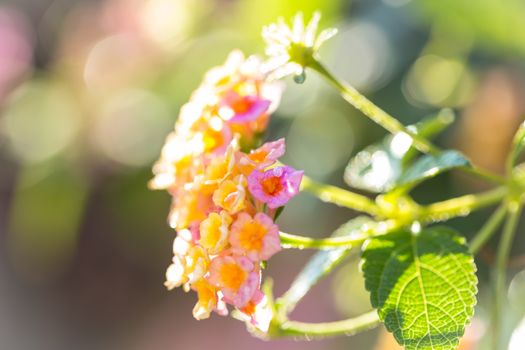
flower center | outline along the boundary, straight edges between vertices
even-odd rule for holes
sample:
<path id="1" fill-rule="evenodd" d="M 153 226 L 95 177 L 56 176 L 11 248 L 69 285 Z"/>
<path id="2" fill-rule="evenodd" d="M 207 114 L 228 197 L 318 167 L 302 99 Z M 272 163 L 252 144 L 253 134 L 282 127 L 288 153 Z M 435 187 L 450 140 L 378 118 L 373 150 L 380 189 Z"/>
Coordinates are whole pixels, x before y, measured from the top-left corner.
<path id="1" fill-rule="evenodd" d="M 224 264 L 221 268 L 220 273 L 222 285 L 224 287 L 236 291 L 240 288 L 245 281 L 247 277 L 247 272 L 238 265 L 234 263 L 230 263 L 228 264 Z"/>
<path id="2" fill-rule="evenodd" d="M 234 111 L 237 114 L 243 114 L 247 112 L 251 109 L 253 104 L 253 100 L 248 96 L 240 98 L 239 98 L 233 101 L 230 106 Z"/>
<path id="3" fill-rule="evenodd" d="M 274 195 L 279 192 L 283 189 L 283 185 L 280 178 L 275 176 L 273 176 L 262 180 L 261 183 L 264 192 L 270 195 Z"/>
<path id="4" fill-rule="evenodd" d="M 215 214 L 208 217 L 208 221 L 205 221 L 206 225 L 200 226 L 204 229 L 201 233 L 201 244 L 205 247 L 209 249 L 215 247 L 221 237 L 221 226 L 222 222 L 219 216 Z"/>
<path id="5" fill-rule="evenodd" d="M 256 221 L 252 221 L 245 224 L 242 228 L 240 236 L 240 245 L 248 251 L 260 251 L 262 248 L 263 240 L 267 233 L 267 231 L 265 227 Z"/>
<path id="6" fill-rule="evenodd" d="M 209 152 L 214 150 L 221 146 L 225 143 L 225 141 L 223 133 L 219 130 L 219 131 L 211 129 L 208 129 L 203 132 L 203 138 L 204 148 L 206 152 Z"/>
<path id="7" fill-rule="evenodd" d="M 266 151 L 256 151 L 249 154 L 249 158 L 253 161 L 257 163 L 264 161 L 268 154 Z"/>
<path id="8" fill-rule="evenodd" d="M 313 53 L 313 49 L 311 47 L 307 47 L 302 43 L 298 43 L 292 42 L 288 48 L 288 54 L 290 57 L 290 61 L 298 64 L 304 67 L 308 66 L 309 62 L 312 58 Z"/>

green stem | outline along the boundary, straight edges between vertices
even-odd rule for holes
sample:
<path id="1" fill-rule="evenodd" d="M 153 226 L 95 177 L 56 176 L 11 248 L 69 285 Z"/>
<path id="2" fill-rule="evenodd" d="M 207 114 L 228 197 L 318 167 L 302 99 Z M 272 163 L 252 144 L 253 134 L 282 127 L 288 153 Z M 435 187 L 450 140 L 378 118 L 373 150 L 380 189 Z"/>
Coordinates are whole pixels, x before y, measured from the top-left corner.
<path id="1" fill-rule="evenodd" d="M 320 250 L 328 249 L 345 247 L 349 249 L 352 247 L 360 245 L 371 236 L 371 230 L 368 230 L 359 236 L 319 238 L 318 239 L 291 234 L 280 231 L 281 245 L 285 248 L 310 249 L 322 249 Z"/>
<path id="2" fill-rule="evenodd" d="M 476 254 L 479 250 L 489 240 L 500 225 L 504 218 L 507 211 L 506 203 L 504 203 L 498 207 L 498 208 L 480 230 L 472 240 L 469 245 L 469 249 L 472 254 Z"/>
<path id="3" fill-rule="evenodd" d="M 312 62 L 308 66 L 318 72 L 338 90 L 344 99 L 372 120 L 393 134 L 402 132 L 408 135 L 412 138 L 415 147 L 422 152 L 436 154 L 440 150 L 423 137 L 409 130 L 396 119 L 381 109 L 351 86 L 344 82 L 339 80 L 334 76 L 318 61 L 312 58 Z"/>
<path id="4" fill-rule="evenodd" d="M 406 224 L 416 221 L 423 223 L 428 223 L 440 221 L 446 221 L 459 216 L 465 216 L 476 210 L 492 205 L 500 201 L 507 195 L 508 191 L 506 187 L 498 187 L 498 188 L 478 194 L 471 194 L 435 203 L 422 207 L 415 213 L 411 219 L 404 222 Z M 373 236 L 385 234 L 403 226 L 404 225 L 402 221 L 392 219 L 376 223 L 366 227 L 360 235 L 355 235 L 344 237 L 314 238 L 280 232 L 281 242 L 284 248 L 313 249 L 327 249 L 341 247 L 346 247 L 350 248 L 360 245 L 367 239 Z M 482 243 L 481 241 L 475 245 Z"/>
<path id="5" fill-rule="evenodd" d="M 415 215 L 414 219 L 424 222 L 445 221 L 455 217 L 468 215 L 472 211 L 492 205 L 502 200 L 508 194 L 508 190 L 506 186 L 501 186 L 479 194 L 470 194 L 434 203 L 421 207 L 420 212 Z M 316 196 L 322 201 L 353 209 L 357 211 L 365 212 L 373 216 L 384 216 L 384 213 L 378 205 L 366 197 L 334 186 L 318 183 L 305 176 L 301 184 L 301 189 Z"/>
<path id="6" fill-rule="evenodd" d="M 304 339 L 308 340 L 329 337 L 345 335 L 352 335 L 375 327 L 381 323 L 376 310 L 374 310 L 357 317 L 339 321 L 322 323 L 309 323 L 286 320 L 273 329 L 268 335 L 272 339 L 276 338 L 291 337 L 295 339 Z"/>
<path id="7" fill-rule="evenodd" d="M 494 349 L 505 348 L 502 343 L 501 335 L 502 321 L 501 314 L 505 306 L 506 274 L 506 270 L 509 258 L 509 255 L 516 230 L 519 220 L 522 208 L 521 204 L 517 202 L 512 202 L 508 204 L 508 213 L 507 220 L 504 227 L 496 258 L 495 273 L 495 289 L 493 307 L 493 335 Z"/>
<path id="8" fill-rule="evenodd" d="M 356 211 L 365 212 L 371 215 L 376 216 L 380 214 L 380 209 L 373 201 L 366 197 L 340 188 L 335 186 L 327 185 L 316 182 L 304 175 L 301 184 L 301 189 L 314 195 L 324 202 L 329 202 L 341 206 L 356 210 Z"/>
<path id="9" fill-rule="evenodd" d="M 502 200 L 507 195 L 508 191 L 506 187 L 500 187 L 478 194 L 472 194 L 434 203 L 422 208 L 422 211 L 419 219 L 424 222 L 445 221 L 458 216 L 464 216 L 469 215 L 472 211 L 492 205 Z"/>
<path id="10" fill-rule="evenodd" d="M 489 182 L 490 182 L 501 185 L 506 185 L 508 181 L 505 177 L 495 174 L 478 167 L 463 167 L 459 170 L 462 170 L 467 173 L 469 173 Z"/>
<path id="11" fill-rule="evenodd" d="M 281 243 L 284 248 L 311 249 L 329 249 L 345 247 L 349 249 L 353 247 L 361 245 L 365 241 L 370 238 L 386 234 L 400 227 L 402 223 L 392 220 L 376 222 L 367 225 L 363 225 L 361 232 L 347 236 L 343 236 L 323 238 L 313 238 L 281 232 L 280 233 Z"/>

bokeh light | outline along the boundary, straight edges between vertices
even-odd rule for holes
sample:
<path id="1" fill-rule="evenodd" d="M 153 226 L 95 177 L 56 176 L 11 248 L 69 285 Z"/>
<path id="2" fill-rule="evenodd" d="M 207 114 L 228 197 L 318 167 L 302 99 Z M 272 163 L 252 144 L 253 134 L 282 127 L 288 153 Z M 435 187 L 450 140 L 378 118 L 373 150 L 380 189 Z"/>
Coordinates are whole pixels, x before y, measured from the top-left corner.
<path id="1" fill-rule="evenodd" d="M 74 98 L 67 89 L 59 84 L 42 79 L 29 82 L 20 87 L 11 97 L 1 122 L 2 126 L 2 132 L 9 141 L 10 148 L 18 158 L 25 162 L 32 163 L 43 162 L 55 156 L 66 149 L 74 140 L 78 133 L 82 118 Z"/>
<path id="2" fill-rule="evenodd" d="M 102 110 L 95 123 L 94 127 L 93 140 L 102 153 L 114 161 L 131 166 L 146 166 L 150 164 L 156 159 L 159 148 L 162 146 L 166 133 L 172 125 L 172 119 L 164 102 L 150 92 L 143 90 L 127 90 L 114 97 Z"/>
<path id="3" fill-rule="evenodd" d="M 21 11 L 0 4 L 0 107 L 2 104 L 2 100 L 21 78 L 31 70 L 31 64 L 33 56 L 32 34 L 26 17 Z"/>
<path id="4" fill-rule="evenodd" d="M 342 27 L 341 26 L 339 34 L 329 44 L 337 47 L 331 54 L 331 59 L 336 68 L 335 73 L 339 76 L 343 77 L 358 89 L 366 91 L 375 90 L 390 79 L 397 62 L 396 57 L 386 34 L 380 26 L 370 21 L 353 21 L 347 25 Z"/>
<path id="5" fill-rule="evenodd" d="M 458 59 L 441 57 L 436 55 L 426 55 L 419 58 L 414 64 L 406 79 L 404 87 L 408 98 L 418 103 L 434 106 L 443 107 L 456 107 L 465 105 L 472 96 L 474 84 L 472 75 L 468 70 L 466 64 Z"/>
<path id="6" fill-rule="evenodd" d="M 320 178 L 324 178 L 343 165 L 344 162 L 352 151 L 354 144 L 352 135 L 353 131 L 352 126 L 347 118 L 338 111 L 329 108 L 327 105 L 325 108 L 318 108 L 311 110 L 306 114 L 295 118 L 290 128 L 287 138 L 288 157 L 292 160 L 294 164 L 300 164 L 306 172 Z M 304 142 L 308 139 L 308 143 Z"/>

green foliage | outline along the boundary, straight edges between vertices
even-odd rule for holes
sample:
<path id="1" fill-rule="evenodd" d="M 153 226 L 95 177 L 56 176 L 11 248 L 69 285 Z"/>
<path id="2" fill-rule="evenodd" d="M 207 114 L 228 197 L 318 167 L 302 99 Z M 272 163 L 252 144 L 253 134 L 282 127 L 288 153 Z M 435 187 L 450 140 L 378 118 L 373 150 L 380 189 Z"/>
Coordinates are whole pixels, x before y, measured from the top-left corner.
<path id="1" fill-rule="evenodd" d="M 448 228 L 442 227 L 426 228 L 417 234 L 402 230 L 370 240 L 363 251 L 362 268 L 364 274 L 366 287 L 370 291 L 372 305 L 377 308 L 380 318 L 399 343 L 409 350 L 451 350 L 456 348 L 466 326 L 473 315 L 476 302 L 477 285 L 476 270 L 472 256 L 468 251 L 463 238 Z"/>
<path id="2" fill-rule="evenodd" d="M 460 167 L 466 166 L 470 166 L 470 162 L 460 153 L 452 150 L 444 151 L 437 155 L 426 155 L 420 158 L 399 177 L 396 184 L 398 186 L 413 186 L 427 179 L 449 170 Z"/>
<path id="3" fill-rule="evenodd" d="M 396 184 L 399 177 L 403 174 L 404 170 L 416 154 L 414 149 L 411 145 L 410 139 L 407 134 L 400 133 L 393 135 L 388 135 L 380 142 L 367 147 L 351 159 L 345 170 L 344 179 L 349 186 L 372 192 L 385 192 L 393 188 Z M 431 137 L 438 134 L 453 122 L 454 118 L 452 114 L 449 110 L 443 110 L 436 116 L 426 119 L 415 125 L 408 127 L 420 135 L 426 137 Z"/>

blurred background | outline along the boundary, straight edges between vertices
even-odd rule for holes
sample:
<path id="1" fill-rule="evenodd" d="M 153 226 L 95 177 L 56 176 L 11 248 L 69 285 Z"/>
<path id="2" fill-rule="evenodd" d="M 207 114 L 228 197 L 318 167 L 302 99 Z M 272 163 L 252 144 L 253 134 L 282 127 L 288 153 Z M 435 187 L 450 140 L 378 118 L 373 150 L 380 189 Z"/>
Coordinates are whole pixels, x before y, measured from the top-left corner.
<path id="1" fill-rule="evenodd" d="M 525 114 L 525 3 L 521 0 L 397 0 L 302 0 L 1 0 L 0 5 L 0 349 L 15 350 L 109 349 L 114 350 L 200 349 L 208 347 L 219 349 L 399 349 L 381 328 L 354 337 L 310 342 L 278 341 L 271 344 L 251 337 L 240 322 L 214 315 L 210 320 L 197 322 L 190 315 L 196 296 L 177 290 L 168 293 L 163 286 L 164 272 L 172 257 L 171 246 L 174 234 L 166 223 L 170 199 L 166 193 L 147 190 L 152 165 L 183 104 L 209 68 L 223 63 L 229 51 L 237 47 L 248 53 L 262 53 L 261 26 L 303 10 L 307 18 L 317 9 L 323 12 L 322 26 L 338 26 L 339 34 L 322 48 L 321 55 L 328 66 L 406 124 L 412 124 L 444 107 L 454 108 L 459 119 L 436 141 L 442 146 L 459 148 L 478 165 L 500 173 L 512 135 Z M 318 180 L 344 186 L 341 175 L 348 160 L 363 147 L 382 138 L 385 133 L 346 104 L 317 77 L 309 73 L 306 83 L 298 87 L 290 80 L 281 106 L 271 121 L 268 139 L 287 136 L 287 162 Z M 301 321 L 330 321 L 356 315 L 371 308 L 354 257 L 314 289 L 292 316 Z M 323 204 L 303 193 L 289 204 L 278 222 L 284 230 L 314 236 L 325 236 L 356 213 Z M 525 308 L 524 235 L 519 230 L 511 261 L 512 282 L 509 294 L 514 306 L 507 313 L 507 332 L 513 336 L 509 350 L 525 348 Z M 481 288 L 478 313 L 462 344 L 462 349 L 483 349 L 483 335 L 487 326 L 488 271 L 493 261 L 493 245 L 488 245 L 478 259 Z M 414 196 L 423 203 L 484 189 L 483 185 L 469 177 L 446 173 L 418 189 Z M 284 251 L 273 258 L 266 274 L 274 278 L 276 295 L 283 293 L 312 252 Z M 475 234 L 490 210 L 451 222 L 467 236 Z"/>

